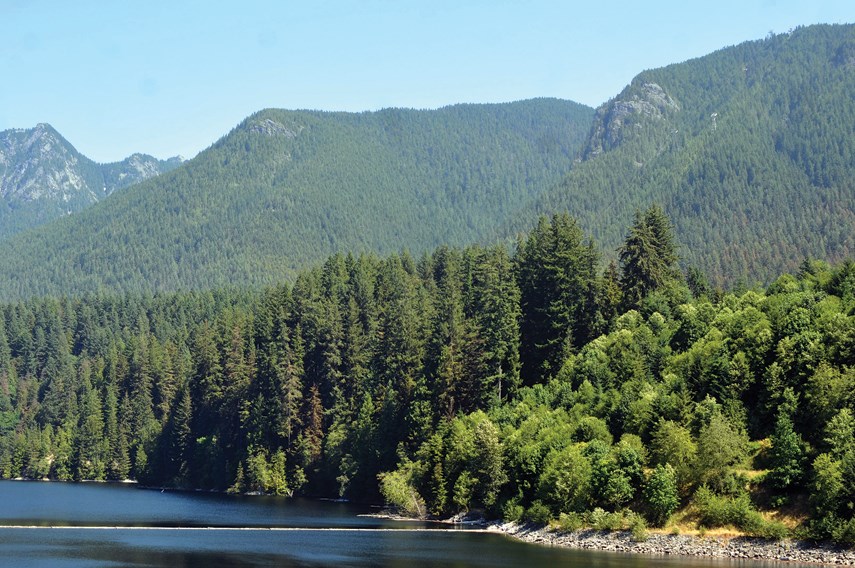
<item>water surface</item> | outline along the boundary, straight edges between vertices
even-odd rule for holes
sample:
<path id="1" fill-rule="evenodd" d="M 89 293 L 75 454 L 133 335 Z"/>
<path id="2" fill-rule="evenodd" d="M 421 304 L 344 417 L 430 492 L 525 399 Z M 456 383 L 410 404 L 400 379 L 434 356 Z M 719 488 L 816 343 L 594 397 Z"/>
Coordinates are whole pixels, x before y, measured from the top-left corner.
<path id="1" fill-rule="evenodd" d="M 463 529 L 451 530 L 437 523 L 401 522 L 362 516 L 375 510 L 345 503 L 266 497 L 240 497 L 215 494 L 148 490 L 126 485 L 20 482 L 0 482 L 0 566 L 33 567 L 299 567 L 458 568 L 514 567 L 668 568 L 685 567 L 746 568 L 797 567 L 789 563 L 733 561 L 683 557 L 660 557 L 572 550 L 522 543 L 497 534 Z"/>

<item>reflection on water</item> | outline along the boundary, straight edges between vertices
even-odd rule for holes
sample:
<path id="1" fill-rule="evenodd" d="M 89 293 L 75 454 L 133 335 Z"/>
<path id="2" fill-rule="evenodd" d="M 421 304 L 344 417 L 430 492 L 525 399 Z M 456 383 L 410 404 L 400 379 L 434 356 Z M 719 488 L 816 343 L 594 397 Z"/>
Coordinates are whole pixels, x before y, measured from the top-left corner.
<path id="1" fill-rule="evenodd" d="M 776 566 L 795 567 L 791 564 L 745 562 L 679 557 L 655 557 L 568 550 L 520 543 L 500 535 L 468 530 L 446 531 L 431 523 L 402 523 L 358 515 L 372 509 L 341 503 L 144 490 L 135 487 L 94 484 L 0 482 L 0 545 L 0 563 L 4 566 L 113 567 L 118 566 L 141 567 L 366 567 L 401 568 L 564 567 L 620 568 L 733 567 L 758 568 Z M 255 527 L 255 530 L 209 530 L 117 528 L 93 529 L 85 526 L 164 527 Z M 9 528 L 13 525 L 64 526 L 73 528 Z M 280 527 L 287 530 L 264 530 L 260 527 Z"/>
<path id="2" fill-rule="evenodd" d="M 373 528 L 436 527 L 437 523 L 401 522 L 362 516 L 378 511 L 373 508 L 337 502 L 262 496 L 231 496 L 217 493 L 168 491 L 142 489 L 131 484 L 14 482 L 0 480 L 0 525 L 75 526 L 237 527 Z"/>

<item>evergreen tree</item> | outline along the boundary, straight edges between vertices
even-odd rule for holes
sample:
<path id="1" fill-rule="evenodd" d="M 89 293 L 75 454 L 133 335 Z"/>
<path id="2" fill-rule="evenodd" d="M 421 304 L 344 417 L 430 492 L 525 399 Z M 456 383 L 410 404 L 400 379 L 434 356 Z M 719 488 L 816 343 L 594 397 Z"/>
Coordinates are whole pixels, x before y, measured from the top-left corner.
<path id="1" fill-rule="evenodd" d="M 431 380 L 433 387 L 433 399 L 436 404 L 434 412 L 436 416 L 449 420 L 454 417 L 465 393 L 463 392 L 464 356 L 468 333 L 464 319 L 460 259 L 458 255 L 446 248 L 442 248 L 437 253 L 434 260 L 434 277 L 437 285 L 434 330 L 432 334 L 433 343 L 430 347 L 430 363 L 433 369 Z"/>
<path id="2" fill-rule="evenodd" d="M 616 263 L 612 259 L 609 263 L 602 277 L 599 299 L 600 309 L 605 325 L 610 324 L 620 313 L 619 309 L 623 302 L 623 292 L 621 288 L 620 277 Z"/>
<path id="3" fill-rule="evenodd" d="M 73 360 L 63 330 L 57 305 L 51 301 L 38 310 L 35 331 L 35 359 L 32 371 L 42 380 L 44 394 L 39 411 L 44 422 L 56 425 L 77 420 L 76 393 L 74 386 L 74 375 Z"/>
<path id="4" fill-rule="evenodd" d="M 255 372 L 255 359 L 252 347 L 244 334 L 246 325 L 239 317 L 227 327 L 229 338 L 223 360 L 223 375 L 222 404 L 217 410 L 219 415 L 218 430 L 223 440 L 229 447 L 237 442 L 241 433 L 245 432 L 249 423 L 250 415 L 248 395 L 252 377 Z"/>
<path id="5" fill-rule="evenodd" d="M 194 442 L 192 430 L 192 404 L 189 387 L 182 385 L 176 395 L 176 400 L 167 431 L 169 435 L 169 446 L 167 472 L 176 478 L 182 486 L 191 481 L 192 461 L 194 450 Z"/>
<path id="6" fill-rule="evenodd" d="M 497 405 L 515 395 L 520 381 L 520 363 L 519 359 L 520 339 L 519 325 L 520 311 L 520 291 L 514 278 L 512 262 L 503 246 L 476 251 L 475 264 L 472 270 L 470 300 L 467 310 L 474 321 L 473 335 L 480 343 L 477 353 L 479 357 L 478 367 L 469 371 L 475 384 L 470 388 L 478 395 L 473 397 L 472 409 L 483 409 L 489 404 Z"/>
<path id="7" fill-rule="evenodd" d="M 775 427 L 771 437 L 770 470 L 769 478 L 772 486 L 780 492 L 788 491 L 800 486 L 804 478 L 806 450 L 805 444 L 800 435 L 795 431 L 793 423 L 793 416 L 798 406 L 796 397 L 792 390 L 787 388 L 783 395 L 784 403 L 779 407 Z"/>
<path id="8" fill-rule="evenodd" d="M 15 414 L 12 402 L 17 392 L 17 379 L 12 361 L 11 352 L 5 330 L 4 316 L 0 310 L 0 441 L 4 440 L 4 436 L 14 429 L 18 418 Z"/>
<path id="9" fill-rule="evenodd" d="M 115 443 L 111 443 L 111 462 L 108 470 L 111 475 L 111 479 L 120 480 L 125 480 L 130 478 L 132 470 L 130 438 L 129 431 L 129 422 L 131 411 L 130 401 L 126 393 L 124 394 L 119 408 L 118 417 L 118 425 Z"/>
<path id="10" fill-rule="evenodd" d="M 320 393 L 317 385 L 313 384 L 309 390 L 309 395 L 304 404 L 303 410 L 304 414 L 302 421 L 304 426 L 302 442 L 303 455 L 302 459 L 305 467 L 315 467 L 321 456 L 321 451 L 324 434 L 323 426 L 324 410 L 321 402 Z"/>
<path id="11" fill-rule="evenodd" d="M 279 411 L 278 415 L 279 427 L 279 435 L 286 440 L 287 446 L 290 450 L 294 435 L 301 423 L 302 390 L 303 386 L 302 351 L 301 331 L 298 327 L 293 333 L 293 343 L 289 334 L 289 329 L 282 324 L 276 347 L 275 366 L 278 390 Z"/>
<path id="12" fill-rule="evenodd" d="M 635 223 L 629 230 L 622 247 L 618 250 L 622 269 L 621 282 L 625 307 L 630 308 L 637 307 L 643 298 L 652 292 L 664 287 L 678 278 L 679 273 L 675 266 L 678 258 L 671 224 L 664 212 L 659 206 L 653 205 L 644 212 L 636 211 Z"/>
<path id="13" fill-rule="evenodd" d="M 526 384 L 538 383 L 557 373 L 569 354 L 586 343 L 594 330 L 596 317 L 596 269 L 598 254 L 591 241 L 586 241 L 576 221 L 565 215 L 555 215 L 551 220 L 541 217 L 537 226 L 519 246 L 516 259 L 517 274 L 521 296 L 521 348 L 522 376 Z"/>
<path id="14" fill-rule="evenodd" d="M 771 464 L 770 480 L 773 487 L 780 491 L 786 491 L 799 486 L 804 478 L 805 452 L 804 442 L 794 429 L 792 421 L 785 412 L 781 412 L 778 417 L 774 431 L 771 438 L 772 443 L 771 452 Z"/>
<path id="15" fill-rule="evenodd" d="M 87 359 L 80 363 L 79 375 L 80 393 L 80 420 L 77 432 L 76 463 L 76 478 L 102 480 L 106 473 L 106 453 L 109 443 L 105 443 L 104 430 L 103 409 L 98 391 L 92 387 L 90 377 L 90 363 Z"/>
<path id="16" fill-rule="evenodd" d="M 193 353 L 193 372 L 191 384 L 194 399 L 198 406 L 194 416 L 195 425 L 194 430 L 199 435 L 208 435 L 217 431 L 219 414 L 224 398 L 224 391 L 222 371 L 219 353 L 213 328 L 206 320 L 196 331 L 193 339 L 194 343 Z"/>

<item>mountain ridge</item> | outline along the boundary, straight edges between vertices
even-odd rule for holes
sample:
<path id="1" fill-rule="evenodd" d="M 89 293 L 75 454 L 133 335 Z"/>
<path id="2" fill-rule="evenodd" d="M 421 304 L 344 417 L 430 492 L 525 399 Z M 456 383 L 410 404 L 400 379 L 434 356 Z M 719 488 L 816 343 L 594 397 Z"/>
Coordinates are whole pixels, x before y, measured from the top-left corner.
<path id="1" fill-rule="evenodd" d="M 59 217 L 78 212 L 103 199 L 115 191 L 173 169 L 184 161 L 180 156 L 161 161 L 147 154 L 136 153 L 119 162 L 99 164 L 83 155 L 55 129 L 49 123 L 40 123 L 29 129 L 10 129 L 0 132 L 0 240 L 18 232 L 47 223 Z"/>
<path id="2" fill-rule="evenodd" d="M 678 239 L 685 247 L 684 263 L 702 268 L 719 285 L 767 280 L 780 272 L 797 270 L 804 258 L 819 258 L 835 262 L 855 254 L 855 187 L 851 181 L 855 175 L 855 104 L 849 94 L 855 91 L 855 30 L 853 25 L 799 27 L 788 33 L 725 48 L 703 57 L 640 73 L 620 94 L 598 108 L 581 160 L 559 186 L 537 197 L 521 217 L 567 210 L 607 249 L 614 250 L 624 237 L 619 228 L 630 225 L 634 211 L 660 202 L 674 222 Z M 513 222 L 504 232 L 524 230 L 523 224 Z"/>
<path id="3" fill-rule="evenodd" d="M 77 215 L 11 240 L 0 254 L 5 270 L 0 276 L 0 296 L 91 292 L 103 289 L 131 291 L 266 284 L 290 277 L 299 268 L 332 253 L 342 251 L 396 251 L 406 248 L 418 253 L 444 243 L 459 244 L 478 240 L 535 194 L 558 182 L 571 166 L 589 126 L 593 108 L 559 99 L 535 99 L 516 103 L 456 105 L 434 110 L 390 109 L 360 113 L 268 109 L 254 113 L 217 142 L 178 169 L 123 191 Z"/>
<path id="4" fill-rule="evenodd" d="M 511 244 L 541 214 L 569 212 L 612 261 L 635 212 L 659 203 L 673 221 L 684 267 L 699 268 L 718 286 L 767 281 L 778 273 L 797 270 L 806 257 L 836 262 L 855 254 L 855 99 L 855 25 L 819 25 L 725 48 L 705 56 L 640 73 L 615 97 L 597 109 L 553 98 L 488 105 L 454 105 L 430 111 L 395 109 L 358 113 L 271 109 L 257 111 L 183 167 L 116 196 L 76 218 L 64 219 L 7 243 L 0 255 L 0 298 L 110 290 L 135 292 L 238 285 L 255 286 L 293 277 L 297 270 L 338 251 L 389 253 L 406 248 L 417 254 L 439 245 L 505 241 Z"/>

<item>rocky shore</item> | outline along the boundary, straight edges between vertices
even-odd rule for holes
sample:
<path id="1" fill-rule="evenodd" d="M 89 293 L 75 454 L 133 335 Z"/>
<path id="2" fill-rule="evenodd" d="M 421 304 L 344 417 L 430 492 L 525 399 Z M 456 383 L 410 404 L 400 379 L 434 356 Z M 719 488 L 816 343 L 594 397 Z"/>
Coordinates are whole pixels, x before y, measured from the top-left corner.
<path id="1" fill-rule="evenodd" d="M 635 542 L 628 531 L 607 531 L 583 530 L 568 532 L 554 531 L 540 526 L 512 523 L 494 523 L 487 525 L 487 530 L 503 533 L 527 542 L 572 548 L 659 555 L 686 555 L 741 559 L 786 561 L 790 562 L 845 566 L 855 566 L 855 550 L 819 545 L 793 540 L 773 541 L 747 537 L 705 537 L 651 533 L 645 542 Z"/>

